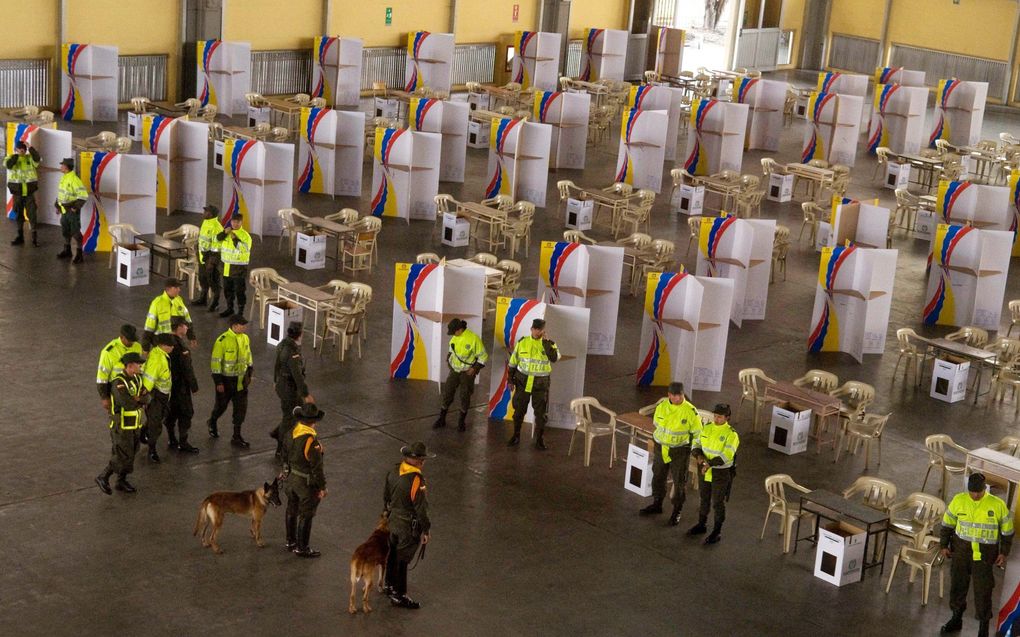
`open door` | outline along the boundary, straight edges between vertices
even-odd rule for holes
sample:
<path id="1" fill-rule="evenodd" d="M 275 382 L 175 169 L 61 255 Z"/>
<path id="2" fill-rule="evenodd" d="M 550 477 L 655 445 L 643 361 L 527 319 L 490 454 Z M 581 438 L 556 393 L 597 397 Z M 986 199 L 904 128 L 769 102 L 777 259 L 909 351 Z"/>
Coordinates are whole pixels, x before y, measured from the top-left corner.
<path id="1" fill-rule="evenodd" d="M 804 18 L 803 27 L 801 31 L 801 61 L 800 68 L 820 71 L 825 69 L 827 37 L 831 4 L 831 0 L 805 0 Z"/>
<path id="2" fill-rule="evenodd" d="M 561 37 L 560 51 L 558 67 L 559 76 L 563 76 L 566 56 L 566 49 L 569 39 L 570 9 L 571 4 L 569 0 L 542 0 L 539 31 L 559 33 Z"/>

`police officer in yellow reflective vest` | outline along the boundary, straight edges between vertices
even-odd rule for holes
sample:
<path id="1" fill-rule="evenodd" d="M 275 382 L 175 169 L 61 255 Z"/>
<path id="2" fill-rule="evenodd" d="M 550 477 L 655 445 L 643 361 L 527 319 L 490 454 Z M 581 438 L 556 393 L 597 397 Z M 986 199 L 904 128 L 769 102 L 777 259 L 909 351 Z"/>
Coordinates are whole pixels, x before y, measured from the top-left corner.
<path id="1" fill-rule="evenodd" d="M 545 338 L 545 319 L 534 319 L 531 328 L 531 335 L 521 338 L 516 344 L 509 360 L 509 378 L 514 386 L 512 402 L 514 431 L 508 443 L 508 447 L 519 444 L 522 425 L 530 401 L 534 413 L 535 423 L 536 449 L 547 450 L 544 440 L 544 430 L 546 426 L 549 389 L 552 366 L 559 358 L 558 348 L 552 340 Z"/>
<path id="2" fill-rule="evenodd" d="M 230 319 L 230 328 L 219 336 L 213 346 L 211 356 L 211 369 L 215 387 L 215 405 L 208 421 L 209 436 L 219 438 L 217 420 L 225 412 L 228 405 L 233 404 L 233 436 L 231 441 L 232 447 L 247 448 L 251 445 L 241 436 L 241 429 L 247 412 L 248 390 L 253 372 L 253 361 L 249 338 L 246 333 L 248 321 L 239 313 Z"/>
<path id="3" fill-rule="evenodd" d="M 97 387 L 105 412 L 110 410 L 110 390 L 113 379 L 119 374 L 123 372 L 122 357 L 128 352 L 142 353 L 142 347 L 137 341 L 137 330 L 132 324 L 125 324 L 121 326 L 119 336 L 111 341 L 101 350 L 97 370 Z"/>
<path id="4" fill-rule="evenodd" d="M 685 497 L 686 483 L 692 442 L 699 437 L 702 427 L 701 418 L 695 406 L 685 399 L 683 383 L 673 382 L 667 388 L 667 398 L 656 406 L 653 418 L 655 429 L 653 436 L 655 444 L 652 485 L 653 503 L 639 511 L 641 515 L 652 515 L 661 513 L 666 490 L 667 474 L 673 478 L 672 512 L 669 522 L 670 526 L 678 526 Z"/>
<path id="5" fill-rule="evenodd" d="M 131 493 L 137 491 L 127 480 L 127 475 L 133 471 L 134 458 L 139 446 L 138 431 L 144 421 L 143 405 L 148 401 L 148 395 L 144 393 L 140 373 L 143 362 L 141 355 L 136 352 L 127 352 L 120 361 L 124 369 L 114 377 L 111 383 L 111 420 L 109 425 L 112 444 L 111 458 L 106 468 L 95 480 L 100 489 L 107 495 L 112 494 L 109 479 L 114 473 L 118 474 L 117 490 Z"/>
<path id="6" fill-rule="evenodd" d="M 172 387 L 172 376 L 169 356 L 174 347 L 175 339 L 172 334 L 157 334 L 154 340 L 154 346 L 150 351 L 143 370 L 143 388 L 152 396 L 146 408 L 146 427 L 142 432 L 142 442 L 149 446 L 149 459 L 154 462 L 160 462 L 156 445 L 167 417 Z"/>
<path id="7" fill-rule="evenodd" d="M 157 334 L 168 334 L 172 332 L 171 318 L 177 316 L 182 317 L 189 323 L 188 337 L 192 347 L 196 346 L 194 333 L 191 328 L 191 319 L 190 314 L 180 294 L 182 285 L 178 279 L 168 278 L 164 284 L 164 292 L 151 301 L 146 317 L 142 342 L 143 349 L 147 351 L 151 345 L 152 337 Z"/>
<path id="8" fill-rule="evenodd" d="M 37 150 L 20 140 L 15 145 L 15 153 L 7 157 L 6 162 L 8 190 L 12 196 L 14 220 L 17 225 L 17 237 L 11 241 L 11 245 L 24 245 L 24 223 L 28 222 L 32 232 L 32 242 L 35 247 L 39 246 L 36 228 L 36 193 L 38 189 L 38 168 L 42 159 Z"/>
<path id="9" fill-rule="evenodd" d="M 74 158 L 65 158 L 59 163 L 62 176 L 58 186 L 57 198 L 55 203 L 56 209 L 60 217 L 60 222 L 64 244 L 63 250 L 57 255 L 58 259 L 71 258 L 71 253 L 70 243 L 72 238 L 77 242 L 77 250 L 72 263 L 79 263 L 83 261 L 82 250 L 83 237 L 81 231 L 80 211 L 87 201 L 88 193 L 82 181 L 74 171 Z"/>
<path id="10" fill-rule="evenodd" d="M 442 389 L 441 410 L 433 427 L 437 429 L 445 426 L 447 412 L 455 397 L 459 392 L 460 400 L 459 405 L 460 411 L 458 431 L 466 431 L 466 418 L 475 385 L 476 375 L 484 366 L 489 358 L 482 341 L 477 334 L 467 328 L 467 322 L 462 319 L 454 318 L 448 324 L 448 335 L 451 336 L 447 360 L 450 370 Z"/>
<path id="11" fill-rule="evenodd" d="M 193 302 L 197 306 L 202 306 L 209 302 L 208 312 L 217 311 L 220 293 L 220 241 L 217 236 L 223 232 L 223 227 L 218 218 L 219 210 L 215 205 L 207 205 L 203 208 L 204 217 L 199 233 L 197 249 L 199 262 L 199 272 L 200 294 L 199 299 Z"/>
<path id="12" fill-rule="evenodd" d="M 235 300 L 237 308 L 237 314 L 243 315 L 246 303 L 246 289 L 248 269 L 252 244 L 252 239 L 250 235 L 242 226 L 242 215 L 235 212 L 231 218 L 228 226 L 217 237 L 219 241 L 220 255 L 223 265 L 223 287 L 226 309 L 220 313 L 221 318 L 234 314 Z"/>
<path id="13" fill-rule="evenodd" d="M 706 524 L 710 508 L 714 509 L 714 526 L 704 544 L 715 544 L 720 540 L 722 527 L 725 517 L 725 508 L 733 481 L 735 455 L 739 446 L 739 436 L 727 422 L 731 412 L 729 404 L 719 403 L 713 409 L 713 422 L 703 426 L 700 434 L 693 444 L 693 454 L 698 461 L 700 478 L 699 483 L 700 499 L 699 522 L 686 533 L 691 536 L 699 535 L 707 532 Z"/>
<path id="14" fill-rule="evenodd" d="M 1014 534 L 1013 516 L 1003 500 L 986 492 L 986 479 L 982 473 L 973 473 L 968 478 L 967 493 L 958 493 L 951 501 L 943 517 L 940 538 L 943 555 L 952 559 L 950 602 L 952 617 L 941 629 L 942 634 L 959 632 L 962 628 L 962 618 L 966 608 L 967 593 L 972 576 L 974 581 L 975 616 L 980 622 L 978 637 L 987 637 L 989 633 L 989 621 L 993 618 L 992 595 L 994 584 L 993 566 L 1003 567 L 1010 552 Z"/>

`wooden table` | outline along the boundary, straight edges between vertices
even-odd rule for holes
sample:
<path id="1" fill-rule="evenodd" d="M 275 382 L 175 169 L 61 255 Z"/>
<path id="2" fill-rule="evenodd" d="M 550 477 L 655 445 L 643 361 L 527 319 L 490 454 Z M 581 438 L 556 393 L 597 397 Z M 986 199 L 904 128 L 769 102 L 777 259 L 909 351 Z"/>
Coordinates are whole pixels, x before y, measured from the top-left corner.
<path id="1" fill-rule="evenodd" d="M 816 454 L 820 452 L 823 443 L 828 442 L 822 438 L 825 424 L 830 417 L 839 415 L 843 405 L 841 400 L 828 394 L 797 386 L 791 382 L 783 381 L 766 384 L 765 393 L 765 401 L 787 402 L 799 409 L 811 409 L 813 414 L 818 417 L 817 427 L 813 435 L 817 442 Z M 831 442 L 835 445 L 837 437 L 834 433 Z"/>
<path id="2" fill-rule="evenodd" d="M 179 259 L 186 259 L 190 256 L 187 247 L 182 243 L 166 238 L 159 234 L 144 234 L 136 236 L 136 242 L 148 245 L 152 258 L 152 266 L 150 271 L 154 274 L 170 278 L 174 262 Z M 160 272 L 156 266 L 156 256 L 167 263 L 166 273 Z"/>
<path id="3" fill-rule="evenodd" d="M 292 132 L 297 132 L 299 122 L 301 109 L 305 107 L 289 98 L 273 97 L 263 97 L 270 108 L 270 121 L 273 126 L 281 126 Z"/>
<path id="4" fill-rule="evenodd" d="M 998 182 L 1003 173 L 1002 167 L 1008 159 L 997 150 L 988 150 L 967 146 L 955 147 L 950 145 L 950 149 L 962 155 L 969 157 L 973 163 L 974 170 L 969 172 L 978 176 L 974 181 L 984 181 L 990 184 Z"/>
<path id="5" fill-rule="evenodd" d="M 578 187 L 579 194 L 578 198 L 582 200 L 589 199 L 593 200 L 598 208 L 593 215 L 593 226 L 599 219 L 598 211 L 604 208 L 609 210 L 611 216 L 608 228 L 611 230 L 615 227 L 618 218 L 622 213 L 630 204 L 634 200 L 638 198 L 637 190 L 628 195 L 610 191 L 605 191 L 601 189 L 595 189 Z"/>
<path id="6" fill-rule="evenodd" d="M 731 199 L 739 195 L 743 189 L 743 185 L 740 178 L 732 179 L 727 179 L 717 175 L 699 176 L 694 177 L 694 181 L 695 185 L 704 185 L 706 192 L 718 193 L 722 198 L 722 205 L 718 210 L 736 214 L 736 212 L 731 206 Z"/>
<path id="7" fill-rule="evenodd" d="M 289 282 L 278 285 L 278 291 L 277 300 L 288 300 L 314 313 L 313 326 L 313 339 L 312 348 L 315 349 L 318 340 L 323 339 L 317 330 L 319 313 L 328 309 L 334 299 L 334 294 L 299 282 Z"/>
<path id="8" fill-rule="evenodd" d="M 494 85 L 484 85 L 480 87 L 483 92 L 487 93 L 490 97 L 490 102 L 489 106 L 490 110 L 497 110 L 497 104 L 501 102 L 509 106 L 516 108 L 517 103 L 520 98 L 521 92 Z"/>
<path id="9" fill-rule="evenodd" d="M 358 231 L 355 228 L 326 219 L 322 217 L 309 217 L 301 220 L 301 223 L 316 229 L 329 237 L 334 237 L 336 244 L 335 267 L 338 268 L 341 261 L 341 237 L 346 234 L 352 233 Z"/>
<path id="10" fill-rule="evenodd" d="M 990 351 L 970 346 L 965 343 L 944 338 L 930 339 L 920 336 L 910 339 L 922 343 L 925 347 L 918 379 L 918 387 L 922 386 L 923 372 L 930 354 L 933 360 L 938 357 L 938 353 L 944 353 L 963 358 L 974 364 L 978 374 L 974 390 L 974 404 L 977 404 L 979 396 L 983 394 L 980 391 L 985 369 L 995 362 L 996 354 Z"/>
<path id="11" fill-rule="evenodd" d="M 487 288 L 495 288 L 501 286 L 504 278 L 504 272 L 501 270 L 468 260 L 468 259 L 459 258 L 445 261 L 446 265 L 453 267 L 472 268 L 482 268 L 485 279 L 485 284 Z"/>
<path id="12" fill-rule="evenodd" d="M 655 429 L 655 425 L 652 416 L 642 414 L 638 412 L 627 412 L 616 416 L 617 428 L 626 427 L 630 428 L 629 439 L 629 444 L 634 444 L 636 439 L 640 437 L 646 442 L 653 440 L 653 436 Z"/>
<path id="13" fill-rule="evenodd" d="M 944 167 L 944 160 L 938 157 L 923 157 L 918 155 L 890 152 L 888 156 L 897 163 L 905 163 L 911 165 L 911 183 L 914 183 L 930 192 L 937 182 Z"/>
<path id="14" fill-rule="evenodd" d="M 800 541 L 807 540 L 817 544 L 819 526 L 822 518 L 838 522 L 843 522 L 858 528 L 863 528 L 866 534 L 864 549 L 864 561 L 862 565 L 862 577 L 866 570 L 878 566 L 882 575 L 884 571 L 884 561 L 887 545 L 890 522 L 888 514 L 846 499 L 835 493 L 822 489 L 818 489 L 801 495 L 800 506 L 801 513 L 811 513 L 815 515 L 815 522 L 812 535 L 800 538 L 800 523 L 803 516 L 797 516 L 797 527 L 794 542 L 794 554 Z M 869 562 L 868 557 L 868 547 L 873 537 L 881 534 L 882 550 L 875 552 L 875 557 Z"/>
<path id="15" fill-rule="evenodd" d="M 507 220 L 507 213 L 496 208 L 473 202 L 457 202 L 457 216 L 469 219 L 474 222 L 471 229 L 472 237 L 477 243 L 480 241 L 484 242 L 488 251 L 493 251 L 497 245 L 502 246 L 502 240 L 499 235 L 502 228 Z M 480 232 L 480 226 L 486 226 L 486 233 Z"/>
<path id="16" fill-rule="evenodd" d="M 835 175 L 834 171 L 830 169 L 816 167 L 801 163 L 789 163 L 781 167 L 784 174 L 792 174 L 798 179 L 803 179 L 817 184 L 812 201 L 818 201 L 820 193 L 827 187 L 831 188 Z"/>

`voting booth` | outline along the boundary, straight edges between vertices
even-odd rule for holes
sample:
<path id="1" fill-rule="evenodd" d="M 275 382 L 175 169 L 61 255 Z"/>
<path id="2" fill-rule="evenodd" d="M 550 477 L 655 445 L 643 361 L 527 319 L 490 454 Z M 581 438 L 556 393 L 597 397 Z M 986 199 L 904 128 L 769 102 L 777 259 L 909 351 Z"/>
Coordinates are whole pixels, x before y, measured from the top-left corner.
<path id="1" fill-rule="evenodd" d="M 278 214 L 279 209 L 292 207 L 294 168 L 294 145 L 250 140 L 226 139 L 224 143 L 224 170 L 222 192 L 221 223 L 226 225 L 235 214 L 242 213 L 242 227 L 254 235 L 280 236 L 282 228 Z"/>
<path id="2" fill-rule="evenodd" d="M 680 119 L 685 115 L 684 91 L 667 86 L 646 84 L 631 87 L 627 103 L 627 108 L 651 111 L 666 111 L 668 119 L 665 131 L 658 131 L 659 137 L 665 139 L 664 160 L 673 162 L 676 158 Z"/>
<path id="3" fill-rule="evenodd" d="M 668 115 L 666 111 L 658 110 L 647 111 L 638 109 L 623 112 L 616 172 L 614 181 L 628 184 L 637 189 L 647 189 L 657 193 L 661 191 L 665 148 L 662 131 L 668 129 Z"/>
<path id="4" fill-rule="evenodd" d="M 363 49 L 363 41 L 357 38 L 325 36 L 314 37 L 312 56 L 313 61 L 311 97 L 325 98 L 327 106 L 344 106 L 355 107 L 359 104 L 360 95 Z"/>
<path id="5" fill-rule="evenodd" d="M 549 32 L 519 31 L 514 36 L 515 53 L 512 62 L 512 80 L 521 85 L 522 90 L 532 88 L 545 91 L 554 91 L 558 89 L 559 63 L 562 34 Z"/>
<path id="6" fill-rule="evenodd" d="M 928 88 L 910 87 L 894 84 L 876 86 L 868 138 L 868 151 L 874 155 L 878 147 L 886 147 L 897 153 L 917 153 L 924 144 L 924 117 L 927 105 Z"/>
<path id="7" fill-rule="evenodd" d="M 978 82 L 964 81 L 954 78 L 940 80 L 937 87 L 936 94 L 935 125 L 929 139 L 930 144 L 933 148 L 936 140 L 943 139 L 956 146 L 972 146 L 980 140 L 988 87 L 987 82 Z"/>
<path id="8" fill-rule="evenodd" d="M 142 150 L 144 154 L 156 156 L 157 163 L 156 207 L 169 213 L 178 210 L 201 213 L 206 201 L 208 170 L 208 124 L 200 121 L 192 121 L 182 118 L 173 118 L 146 112 L 142 117 Z"/>
<path id="9" fill-rule="evenodd" d="M 771 269 L 771 258 L 776 225 L 774 220 L 747 220 L 728 215 L 716 217 L 702 217 L 698 239 L 697 272 L 699 277 L 723 278 L 733 280 L 733 291 L 730 318 L 738 328 L 744 319 L 764 320 Z"/>
<path id="10" fill-rule="evenodd" d="M 621 30 L 590 28 L 585 32 L 585 36 L 582 41 L 583 49 L 580 74 L 578 79 L 589 82 L 596 82 L 602 80 L 624 81 L 624 77 L 628 38 L 628 31 Z"/>
<path id="11" fill-rule="evenodd" d="M 365 113 L 357 111 L 342 111 L 324 108 L 306 108 L 301 109 L 299 120 L 298 141 L 299 170 L 298 175 L 298 192 L 313 193 L 354 197 L 360 197 L 362 188 L 362 168 L 364 156 Z"/>
<path id="12" fill-rule="evenodd" d="M 37 172 L 38 176 L 37 205 L 37 222 L 42 224 L 59 225 L 60 219 L 55 207 L 46 203 L 56 201 L 61 175 L 59 163 L 63 158 L 72 156 L 72 135 L 70 131 L 57 131 L 55 122 L 41 127 L 36 125 L 18 122 L 6 122 L 6 155 L 14 155 L 16 142 L 24 142 L 39 151 L 41 159 Z M 12 196 L 9 189 L 4 187 L 6 218 L 13 220 L 15 216 Z M 7 171 L 3 171 L 6 179 Z"/>
<path id="13" fill-rule="evenodd" d="M 220 40 L 202 40 L 197 42 L 197 96 L 202 106 L 215 106 L 218 113 L 229 117 L 247 114 L 248 102 L 245 96 L 251 89 L 251 44 L 244 42 L 231 42 Z"/>
<path id="14" fill-rule="evenodd" d="M 538 122 L 550 125 L 552 129 L 550 155 L 550 167 L 555 169 L 562 168 L 584 170 L 585 164 L 591 96 L 587 93 L 535 91 L 534 98 L 534 115 Z"/>
<path id="15" fill-rule="evenodd" d="M 939 224 L 936 229 L 929 260 L 930 266 L 923 316 L 924 325 L 974 326 L 989 330 L 999 330 L 999 325 L 1013 239 L 1012 232 L 992 230 L 980 230 L 972 226 Z"/>
<path id="16" fill-rule="evenodd" d="M 441 134 L 416 132 L 406 129 L 377 128 L 375 138 L 371 209 L 373 215 L 379 217 L 397 217 L 405 220 L 414 219 L 434 220 L 436 214 L 435 197 L 438 193 L 440 155 L 442 143 Z"/>
<path id="17" fill-rule="evenodd" d="M 78 170 L 89 196 L 87 201 L 80 211 L 83 250 L 88 253 L 112 250 L 112 242 L 107 229 L 113 224 L 130 224 L 141 234 L 154 233 L 156 229 L 156 158 L 151 156 L 118 154 L 114 152 L 95 152 L 87 151 L 80 154 Z"/>
<path id="18" fill-rule="evenodd" d="M 426 31 L 408 33 L 407 44 L 407 59 L 405 69 L 405 92 L 413 92 L 423 88 L 428 88 L 438 93 L 449 95 L 451 88 L 451 77 L 454 53 L 454 35 L 450 33 L 431 33 Z"/>
<path id="19" fill-rule="evenodd" d="M 489 180 L 485 190 L 485 198 L 492 198 L 500 194 L 509 196 L 515 201 L 521 200 L 533 203 L 536 207 L 545 208 L 546 202 L 552 131 L 551 125 L 510 118 L 503 118 L 498 120 L 493 120 L 491 125 L 488 167 Z"/>
<path id="20" fill-rule="evenodd" d="M 705 175 L 714 174 L 726 170 L 740 171 L 743 154 L 749 107 L 745 104 L 730 103 L 712 99 L 703 99 L 692 105 L 689 130 L 687 138 L 687 151 L 684 167 L 687 172 L 693 175 Z"/>
<path id="21" fill-rule="evenodd" d="M 61 73 L 61 118 L 66 121 L 118 121 L 118 47 L 78 43 L 64 43 L 61 47 L 60 67 Z"/>
<path id="22" fill-rule="evenodd" d="M 683 52 L 686 40 L 686 32 L 680 29 L 660 27 L 655 37 L 656 47 L 654 70 L 661 76 L 679 77 L 682 70 L 682 64 Z"/>
<path id="23" fill-rule="evenodd" d="M 857 96 L 814 92 L 808 97 L 807 114 L 810 124 L 805 134 L 805 143 L 801 158 L 802 164 L 817 159 L 824 160 L 832 164 L 840 164 L 852 167 L 855 162 L 860 126 L 863 110 L 863 98 Z"/>
<path id="24" fill-rule="evenodd" d="M 741 77 L 734 81 L 732 88 L 732 97 L 735 102 L 749 105 L 749 112 L 745 142 L 745 148 L 773 151 L 779 151 L 780 136 L 784 128 L 784 106 L 789 85 L 785 82 L 757 78 Z"/>
<path id="25" fill-rule="evenodd" d="M 441 134 L 441 140 L 439 176 L 440 181 L 463 183 L 466 158 L 467 138 L 469 122 L 469 107 L 465 102 L 425 98 L 411 98 L 408 109 L 408 126 L 413 131 Z"/>

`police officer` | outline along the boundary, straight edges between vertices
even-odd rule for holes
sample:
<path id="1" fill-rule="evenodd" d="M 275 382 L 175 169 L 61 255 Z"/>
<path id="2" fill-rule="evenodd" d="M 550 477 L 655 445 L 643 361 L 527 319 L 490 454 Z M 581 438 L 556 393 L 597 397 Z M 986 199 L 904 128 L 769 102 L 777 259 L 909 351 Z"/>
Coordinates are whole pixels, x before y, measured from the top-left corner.
<path id="1" fill-rule="evenodd" d="M 154 346 L 150 351 L 143 370 L 143 388 L 152 396 L 145 410 L 146 426 L 142 433 L 142 442 L 149 446 L 149 459 L 153 462 L 161 462 L 156 445 L 167 417 L 172 386 L 172 377 L 169 356 L 174 347 L 174 336 L 170 334 L 157 334 L 154 339 Z"/>
<path id="2" fill-rule="evenodd" d="M 315 429 L 315 424 L 323 418 L 324 412 L 318 409 L 314 403 L 307 403 L 296 409 L 297 422 L 292 431 L 292 442 L 288 459 L 290 469 L 286 479 L 286 494 L 288 499 L 286 513 L 287 548 L 300 557 L 311 558 L 319 557 L 321 553 L 309 547 L 312 524 L 318 505 L 327 494 L 323 463 L 323 450 Z"/>
<path id="3" fill-rule="evenodd" d="M 476 375 L 484 366 L 489 358 L 482 341 L 477 334 L 467 328 L 467 322 L 462 319 L 454 318 L 448 323 L 448 335 L 451 336 L 447 360 L 450 370 L 442 389 L 441 410 L 432 428 L 445 428 L 447 411 L 458 393 L 460 397 L 459 403 L 460 413 L 458 424 L 458 431 L 466 431 L 466 419 L 475 385 Z"/>
<path id="4" fill-rule="evenodd" d="M 980 621 L 978 637 L 987 637 L 989 633 L 989 622 L 992 617 L 992 591 L 994 587 L 993 565 L 1003 568 L 1010 552 L 1014 534 L 1013 516 L 1003 500 L 987 492 L 985 475 L 973 472 L 968 479 L 967 493 L 958 493 L 951 501 L 943 517 L 940 538 L 943 556 L 952 558 L 950 602 L 952 617 L 941 629 L 942 634 L 961 631 L 968 590 L 972 576 L 974 581 L 975 616 Z"/>
<path id="5" fill-rule="evenodd" d="M 110 410 L 110 389 L 113 378 L 123 372 L 122 357 L 128 352 L 142 353 L 141 345 L 137 341 L 137 329 L 132 324 L 123 324 L 120 329 L 119 336 L 111 341 L 101 350 L 97 370 L 97 387 L 105 412 Z"/>
<path id="6" fill-rule="evenodd" d="M 72 238 L 77 242 L 77 251 L 72 262 L 79 263 L 83 262 L 82 249 L 83 237 L 81 231 L 80 211 L 87 201 L 88 194 L 82 181 L 74 171 L 74 158 L 65 158 L 60 163 L 60 170 L 62 174 L 58 187 L 57 198 L 55 204 L 57 212 L 60 217 L 60 222 L 64 244 L 63 250 L 57 255 L 58 259 L 70 258 L 72 254 L 70 246 Z"/>
<path id="7" fill-rule="evenodd" d="M 303 333 L 303 323 L 295 321 L 290 323 L 287 328 L 286 336 L 279 344 L 274 369 L 274 386 L 280 400 L 282 416 L 279 424 L 269 435 L 277 440 L 276 456 L 281 461 L 286 461 L 289 455 L 290 439 L 295 420 L 293 415 L 296 408 L 307 402 L 314 402 L 314 397 L 309 393 L 305 380 L 304 363 L 301 352 L 301 344 Z"/>
<path id="8" fill-rule="evenodd" d="M 536 443 L 536 449 L 547 450 L 544 440 L 544 430 L 546 425 L 550 377 L 552 366 L 559 358 L 558 348 L 552 340 L 545 338 L 545 319 L 534 319 L 531 328 L 531 334 L 520 339 L 516 344 L 509 360 L 509 377 L 514 386 L 512 403 L 514 432 L 507 445 L 512 447 L 519 444 L 521 427 L 530 401 L 534 412 Z"/>
<path id="9" fill-rule="evenodd" d="M 148 395 L 144 393 L 140 372 L 144 360 L 138 352 L 127 352 L 120 361 L 124 369 L 115 375 L 111 383 L 111 420 L 109 425 L 112 444 L 111 457 L 106 469 L 95 479 L 96 483 L 103 492 L 108 495 L 112 494 L 109 479 L 114 473 L 118 473 L 117 490 L 132 493 L 137 490 L 127 480 L 127 475 L 133 471 L 134 458 L 139 446 L 138 430 L 143 424 L 143 406 L 148 400 Z"/>
<path id="10" fill-rule="evenodd" d="M 38 168 L 42 159 L 37 150 L 20 139 L 15 145 L 15 153 L 7 157 L 5 164 L 7 171 L 8 190 L 12 196 L 14 220 L 17 225 L 17 237 L 11 241 L 11 245 L 24 245 L 24 223 L 28 222 L 31 229 L 33 246 L 39 247 L 36 225 L 36 193 L 38 189 Z"/>
<path id="11" fill-rule="evenodd" d="M 218 218 L 219 210 L 215 205 L 207 205 L 203 207 L 204 217 L 200 230 L 198 240 L 198 247 L 200 295 L 198 300 L 194 301 L 194 305 L 199 306 L 209 303 L 208 312 L 217 311 L 220 293 L 220 248 L 218 235 L 223 232 L 223 227 Z"/>
<path id="12" fill-rule="evenodd" d="M 667 399 L 656 406 L 653 418 L 655 429 L 653 436 L 655 443 L 652 486 L 653 503 L 639 511 L 641 515 L 652 515 L 661 513 L 666 490 L 667 473 L 673 481 L 672 512 L 669 525 L 678 526 L 684 501 L 692 441 L 700 436 L 702 428 L 701 418 L 695 406 L 685 399 L 683 383 L 673 382 L 667 387 Z"/>
<path id="13" fill-rule="evenodd" d="M 217 235 L 220 249 L 220 256 L 223 266 L 223 290 L 227 308 L 219 314 L 222 318 L 234 314 L 235 300 L 237 307 L 237 314 L 243 315 L 246 303 L 246 290 L 248 267 L 252 244 L 252 239 L 250 235 L 242 226 L 243 215 L 235 212 L 231 218 L 228 226 Z"/>
<path id="14" fill-rule="evenodd" d="M 417 610 L 421 605 L 407 596 L 407 576 L 408 566 L 421 546 L 423 551 L 428 541 L 431 526 L 425 481 L 422 471 L 426 458 L 434 457 L 422 441 L 401 448 L 402 461 L 387 474 L 384 495 L 384 508 L 388 515 L 388 524 L 390 532 L 390 548 L 387 558 L 385 593 L 389 595 L 393 605 Z"/>
<path id="15" fill-rule="evenodd" d="M 687 535 L 694 536 L 703 534 L 707 531 L 706 524 L 710 508 L 714 509 L 714 526 L 704 544 L 715 544 L 720 540 L 722 527 L 725 517 L 725 508 L 733 480 L 735 454 L 739 446 L 739 436 L 727 422 L 731 412 L 729 404 L 719 403 L 713 409 L 713 421 L 703 427 L 700 434 L 693 444 L 693 454 L 698 462 L 700 478 L 699 483 L 700 497 L 699 520 L 697 524 L 687 531 Z"/>
<path id="16" fill-rule="evenodd" d="M 171 322 L 174 344 L 169 356 L 171 379 L 171 389 L 168 412 L 165 423 L 169 442 L 168 447 L 184 453 L 198 453 L 199 449 L 189 443 L 188 436 L 194 411 L 192 394 L 197 393 L 199 389 L 192 362 L 191 352 L 187 344 L 186 338 L 188 323 L 183 317 L 172 317 Z"/>
<path id="17" fill-rule="evenodd" d="M 146 317 L 142 345 L 146 352 L 151 345 L 152 337 L 157 334 L 169 334 L 172 330 L 171 318 L 175 316 L 183 317 L 189 324 L 188 336 L 193 349 L 196 345 L 195 337 L 191 329 L 191 316 L 180 294 L 182 286 L 181 281 L 175 278 L 167 278 L 164 284 L 164 292 L 154 298 L 151 302 Z"/>
<path id="18" fill-rule="evenodd" d="M 213 346 L 211 357 L 211 369 L 215 387 L 215 405 L 208 421 L 209 436 L 219 438 L 217 420 L 226 410 L 228 405 L 233 404 L 232 420 L 233 424 L 233 435 L 230 445 L 241 448 L 247 448 L 251 445 L 242 437 L 241 432 L 247 409 L 248 391 L 253 372 L 253 362 L 249 338 L 246 333 L 248 321 L 239 314 L 231 318 L 229 328 L 217 338 Z"/>

